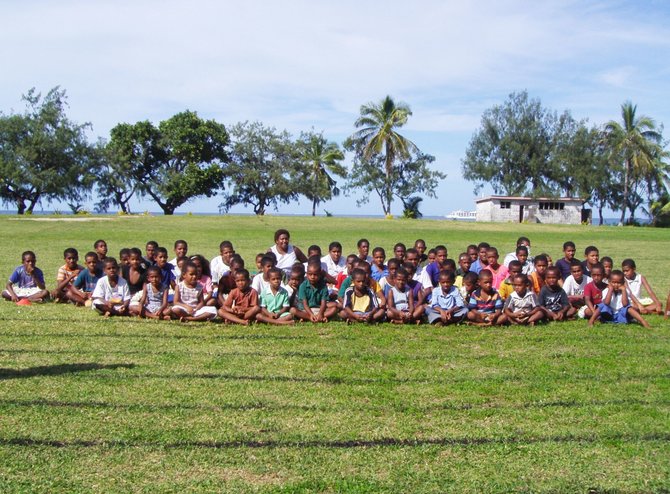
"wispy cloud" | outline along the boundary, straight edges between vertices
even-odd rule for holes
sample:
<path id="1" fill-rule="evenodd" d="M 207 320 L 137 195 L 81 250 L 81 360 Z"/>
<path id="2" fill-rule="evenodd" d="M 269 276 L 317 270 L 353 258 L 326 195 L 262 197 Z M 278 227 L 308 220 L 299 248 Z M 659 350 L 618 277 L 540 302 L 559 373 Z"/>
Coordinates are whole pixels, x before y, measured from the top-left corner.
<path id="1" fill-rule="evenodd" d="M 203 0 L 185 3 L 171 0 L 101 2 L 59 1 L 4 2 L 0 8 L 4 22 L 0 37 L 0 59 L 4 68 L 0 88 L 0 110 L 20 107 L 19 95 L 34 85 L 45 91 L 58 83 L 69 91 L 72 119 L 93 122 L 96 133 L 104 136 L 118 121 L 161 120 L 188 107 L 225 123 L 255 119 L 295 133 L 313 127 L 340 141 L 350 133 L 360 105 L 389 94 L 410 104 L 415 114 L 406 128 L 413 134 L 424 135 L 429 151 L 437 155 L 463 156 L 468 135 L 478 127 L 482 110 L 502 101 L 512 91 L 525 89 L 555 109 L 573 108 L 578 116 L 615 116 L 619 103 L 628 98 L 655 105 L 644 112 L 670 123 L 670 104 L 657 98 L 667 85 L 670 9 L 663 2 L 643 1 L 642 6 L 625 2 L 567 1 L 498 1 L 462 2 L 441 0 L 368 2 L 345 0 L 334 3 L 303 0 L 242 2 Z M 451 177 L 459 173 L 457 160 L 448 169 Z M 468 194 L 453 194 L 454 201 L 466 201 Z"/>

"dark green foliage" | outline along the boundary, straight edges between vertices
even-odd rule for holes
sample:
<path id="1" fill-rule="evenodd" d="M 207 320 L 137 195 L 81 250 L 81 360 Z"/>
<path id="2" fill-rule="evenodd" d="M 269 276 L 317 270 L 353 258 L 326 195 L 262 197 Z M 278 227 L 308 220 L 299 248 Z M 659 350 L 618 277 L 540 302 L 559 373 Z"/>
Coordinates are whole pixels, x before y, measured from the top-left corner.
<path id="1" fill-rule="evenodd" d="M 306 173 L 300 166 L 300 156 L 295 145 L 287 131 L 280 132 L 273 128 L 266 127 L 260 122 L 244 122 L 231 127 L 232 145 L 231 161 L 225 173 L 231 183 L 228 191 L 224 196 L 224 201 L 218 206 L 222 212 L 237 204 L 252 205 L 255 214 L 263 216 L 269 206 L 277 209 L 278 203 L 286 203 L 297 198 L 301 190 L 296 185 L 299 175 Z"/>
<path id="2" fill-rule="evenodd" d="M 297 142 L 297 147 L 303 170 L 299 173 L 300 187 L 302 194 L 312 202 L 312 216 L 315 216 L 317 205 L 339 195 L 341 190 L 332 176 L 347 177 L 347 170 L 341 163 L 344 159 L 344 155 L 337 144 L 329 141 L 321 134 L 310 132 L 301 134 Z"/>
<path id="3" fill-rule="evenodd" d="M 26 111 L 22 114 L 0 115 L 0 199 L 3 203 L 16 205 L 18 214 L 32 213 L 35 205 L 44 200 L 48 202 L 61 200 L 77 204 L 88 196 L 93 185 L 97 162 L 85 134 L 89 124 L 79 125 L 69 120 L 66 115 L 67 98 L 65 91 L 55 86 L 44 98 L 32 88 L 23 98 L 26 103 Z"/>
<path id="4" fill-rule="evenodd" d="M 367 193 L 358 203 L 367 203 L 372 192 L 378 195 L 385 215 L 390 215 L 394 196 L 404 201 L 413 194 L 422 193 L 430 197 L 435 197 L 435 191 L 440 181 L 446 178 L 445 174 L 429 169 L 428 165 L 434 161 L 435 157 L 421 152 L 416 145 L 398 133 L 396 129 L 404 125 L 412 113 L 407 104 L 397 103 L 388 95 L 382 101 L 361 106 L 359 119 L 354 123 L 358 129 L 345 143 L 345 149 L 354 152 L 354 160 L 347 187 L 351 189 L 362 189 Z"/>
<path id="5" fill-rule="evenodd" d="M 166 214 L 171 215 L 179 207 L 191 199 L 200 196 L 211 197 L 223 188 L 224 168 L 227 158 L 228 134 L 224 126 L 212 120 L 202 120 L 195 112 L 184 111 L 160 123 L 157 127 L 147 121 L 134 124 L 120 124 L 111 130 L 111 138 L 106 151 L 107 162 L 102 175 L 99 191 L 104 197 L 100 205 L 116 204 L 127 212 L 127 204 L 134 193 L 152 198 Z"/>

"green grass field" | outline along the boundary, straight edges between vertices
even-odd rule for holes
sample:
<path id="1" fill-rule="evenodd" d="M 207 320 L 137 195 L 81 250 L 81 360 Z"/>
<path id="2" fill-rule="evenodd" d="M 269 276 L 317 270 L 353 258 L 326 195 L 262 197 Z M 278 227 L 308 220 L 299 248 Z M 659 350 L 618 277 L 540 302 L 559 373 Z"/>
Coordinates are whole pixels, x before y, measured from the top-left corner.
<path id="1" fill-rule="evenodd" d="M 22 307 L 0 302 L 0 492 L 565 492 L 670 492 L 670 324 L 659 317 L 649 317 L 651 331 L 636 325 L 587 327 L 583 321 L 524 328 L 357 327 L 339 323 L 278 329 L 259 325 L 244 329 L 216 324 L 195 325 L 127 319 L 103 319 L 89 310 L 51 304 Z M 573 239 L 580 248 L 593 243 L 617 261 L 632 256 L 664 302 L 669 288 L 666 257 L 670 231 L 654 229 L 475 224 L 426 221 L 350 220 L 340 218 L 156 217 L 116 218 L 87 222 L 39 221 L 0 217 L 0 270 L 5 279 L 20 262 L 20 251 L 33 248 L 46 277 L 54 278 L 65 247 L 75 246 L 82 256 L 97 238 L 106 238 L 112 255 L 125 246 L 142 246 L 149 238 L 169 246 L 178 238 L 189 240 L 190 252 L 214 256 L 221 240 L 229 238 L 248 261 L 272 244 L 273 230 L 286 226 L 299 246 L 341 240 L 347 253 L 361 236 L 389 249 L 397 240 L 410 244 L 420 236 L 430 245 L 446 242 L 453 257 L 469 243 L 486 240 L 508 253 L 521 233 L 530 236 L 535 254 L 546 251 L 558 260 L 563 241 Z"/>

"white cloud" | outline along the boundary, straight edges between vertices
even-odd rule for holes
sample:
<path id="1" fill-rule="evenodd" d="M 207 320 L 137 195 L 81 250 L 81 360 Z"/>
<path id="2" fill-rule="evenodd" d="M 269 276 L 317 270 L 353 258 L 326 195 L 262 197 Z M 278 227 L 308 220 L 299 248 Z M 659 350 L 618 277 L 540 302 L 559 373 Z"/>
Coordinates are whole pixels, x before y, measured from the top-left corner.
<path id="1" fill-rule="evenodd" d="M 440 135 L 426 152 L 442 153 L 444 140 L 452 144 L 448 152 L 456 156 L 464 154 L 465 135 L 478 127 L 482 110 L 502 101 L 510 92 L 525 89 L 554 109 L 574 108 L 579 115 L 608 115 L 615 119 L 618 106 L 625 98 L 656 103 L 646 113 L 669 122 L 670 108 L 661 95 L 665 93 L 670 42 L 668 9 L 662 2 L 640 10 L 636 4 L 604 2 L 561 1 L 535 2 L 517 0 L 468 2 L 435 0 L 314 2 L 308 0 L 225 2 L 198 0 L 191 2 L 144 0 L 108 2 L 71 1 L 51 2 L 2 2 L 3 29 L 0 33 L 0 60 L 4 68 L 0 87 L 0 110 L 20 109 L 19 95 L 34 85 L 43 92 L 60 83 L 69 93 L 72 119 L 93 122 L 96 134 L 104 135 L 115 123 L 164 119 L 186 108 L 226 123 L 254 119 L 295 133 L 313 127 L 338 141 L 350 133 L 361 104 L 382 99 L 387 93 L 410 104 L 415 114 L 407 125 L 408 132 Z"/>

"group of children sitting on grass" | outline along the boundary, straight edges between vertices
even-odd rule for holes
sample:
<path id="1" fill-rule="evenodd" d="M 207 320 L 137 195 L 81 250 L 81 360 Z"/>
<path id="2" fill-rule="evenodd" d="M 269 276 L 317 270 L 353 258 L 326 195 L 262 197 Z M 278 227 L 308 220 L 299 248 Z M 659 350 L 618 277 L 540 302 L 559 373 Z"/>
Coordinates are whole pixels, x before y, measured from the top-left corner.
<path id="1" fill-rule="evenodd" d="M 447 247 L 442 244 L 428 251 L 424 240 L 417 240 L 410 249 L 400 242 L 393 247 L 393 257 L 387 260 L 385 250 L 377 246 L 369 256 L 370 244 L 365 238 L 358 241 L 358 253 L 343 257 L 341 243 L 332 241 L 325 256 L 317 245 L 310 246 L 307 257 L 299 249 L 288 244 L 288 231 L 280 230 L 274 235 L 277 246 L 256 257 L 256 274 L 252 277 L 230 241 L 220 243 L 220 253 L 209 262 L 201 255 L 188 256 L 188 242 L 179 239 L 174 245 L 175 258 L 168 262 L 168 250 L 152 241 L 148 242 L 144 254 L 139 248 L 121 249 L 118 261 L 108 255 L 105 240 L 96 241 L 93 250 L 84 256 L 85 266 L 80 266 L 77 249 L 69 248 L 64 251 L 64 265 L 59 268 L 54 290 L 49 292 L 32 251 L 22 253 L 22 263 L 11 275 L 2 296 L 21 305 L 51 299 L 91 307 L 106 316 L 129 316 L 186 321 L 207 321 L 218 317 L 226 322 L 247 325 L 255 321 L 271 324 L 293 324 L 300 321 L 325 322 L 338 317 L 347 322 L 369 323 L 387 321 L 392 323 L 448 325 L 465 322 L 478 325 L 533 325 L 542 321 L 561 321 L 578 317 L 587 319 L 590 326 L 597 321 L 623 323 L 636 321 L 645 327 L 649 327 L 642 314 L 663 314 L 663 307 L 645 278 L 636 272 L 635 261 L 626 258 L 615 271 L 611 257 L 600 258 L 597 247 L 587 246 L 583 262 L 575 259 L 576 248 L 574 242 L 564 242 L 563 257 L 555 265 L 546 253 L 530 258 L 530 240 L 520 236 L 515 250 L 500 263 L 498 250 L 485 242 L 470 246 L 455 259 L 449 259 Z M 644 287 L 649 297 L 640 297 Z"/>

